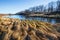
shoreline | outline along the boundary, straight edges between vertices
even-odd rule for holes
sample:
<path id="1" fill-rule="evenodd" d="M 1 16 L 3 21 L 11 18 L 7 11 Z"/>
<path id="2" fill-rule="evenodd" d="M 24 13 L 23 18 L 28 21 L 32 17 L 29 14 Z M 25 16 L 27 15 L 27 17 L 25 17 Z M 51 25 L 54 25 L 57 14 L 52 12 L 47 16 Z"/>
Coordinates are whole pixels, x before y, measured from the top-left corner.
<path id="1" fill-rule="evenodd" d="M 38 14 L 31 14 L 27 15 L 23 15 L 23 16 L 32 17 L 38 17 L 49 18 L 55 18 L 59 19 L 60 17 L 60 15 L 50 15 Z M 10 15 L 19 15 L 17 14 L 0 14 L 0 17 Z"/>
<path id="2" fill-rule="evenodd" d="M 0 17 L 10 15 L 8 14 L 0 14 Z"/>
<path id="3" fill-rule="evenodd" d="M 31 14 L 26 16 L 31 17 L 39 17 L 50 18 L 60 18 L 60 15 L 51 15 L 39 14 Z"/>
<path id="4" fill-rule="evenodd" d="M 45 14 L 27 14 L 25 15 L 23 14 L 23 15 L 28 17 L 60 18 L 60 15 L 45 15 Z M 14 14 L 14 15 L 19 15 L 19 14 Z M 20 15 L 21 15 L 21 14 Z"/>

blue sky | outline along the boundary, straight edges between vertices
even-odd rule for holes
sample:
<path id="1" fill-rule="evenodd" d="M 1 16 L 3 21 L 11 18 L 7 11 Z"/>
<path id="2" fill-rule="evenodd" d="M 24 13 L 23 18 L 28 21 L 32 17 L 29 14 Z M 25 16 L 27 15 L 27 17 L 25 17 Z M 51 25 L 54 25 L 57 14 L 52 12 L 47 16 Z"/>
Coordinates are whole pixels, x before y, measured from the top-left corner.
<path id="1" fill-rule="evenodd" d="M 57 1 L 55 0 L 0 0 L 0 13 L 18 13 L 16 12 L 22 11 L 31 7 L 38 6 L 39 5 L 43 5 L 41 4 L 45 5 L 52 1 Z"/>

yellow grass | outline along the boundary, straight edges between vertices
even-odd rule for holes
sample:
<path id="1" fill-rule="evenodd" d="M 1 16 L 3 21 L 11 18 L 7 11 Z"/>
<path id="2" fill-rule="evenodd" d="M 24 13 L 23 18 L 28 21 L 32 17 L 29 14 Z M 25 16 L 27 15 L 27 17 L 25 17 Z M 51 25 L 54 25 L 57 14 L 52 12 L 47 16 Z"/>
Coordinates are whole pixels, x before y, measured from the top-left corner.
<path id="1" fill-rule="evenodd" d="M 22 20 L 9 18 L 0 18 L 0 40 L 59 40 L 60 36 L 60 32 L 55 28 L 57 27 L 55 27 L 49 23 L 41 22 L 42 21 L 30 20 Z"/>

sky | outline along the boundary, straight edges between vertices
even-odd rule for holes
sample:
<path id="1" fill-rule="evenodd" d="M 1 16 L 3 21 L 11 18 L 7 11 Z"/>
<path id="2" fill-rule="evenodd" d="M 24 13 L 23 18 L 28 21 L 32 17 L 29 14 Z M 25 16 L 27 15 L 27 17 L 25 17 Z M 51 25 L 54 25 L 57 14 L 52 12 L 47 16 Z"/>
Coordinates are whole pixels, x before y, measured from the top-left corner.
<path id="1" fill-rule="evenodd" d="M 26 9 L 30 9 L 28 8 L 36 6 L 41 5 L 47 5 L 49 2 L 54 1 L 58 1 L 56 0 L 0 0 L 0 13 L 7 13 L 5 14 L 9 13 L 13 14 L 24 10 Z"/>

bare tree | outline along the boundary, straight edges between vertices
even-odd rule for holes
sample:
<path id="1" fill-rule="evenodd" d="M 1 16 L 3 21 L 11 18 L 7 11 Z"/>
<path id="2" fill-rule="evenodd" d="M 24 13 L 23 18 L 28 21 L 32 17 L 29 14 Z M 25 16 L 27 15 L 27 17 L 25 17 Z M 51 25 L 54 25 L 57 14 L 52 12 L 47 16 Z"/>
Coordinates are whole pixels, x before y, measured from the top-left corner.
<path id="1" fill-rule="evenodd" d="M 58 0 L 57 3 L 57 11 L 60 11 L 60 0 Z"/>
<path id="2" fill-rule="evenodd" d="M 48 5 L 48 12 L 53 12 L 53 8 L 54 2 L 50 2 Z"/>

